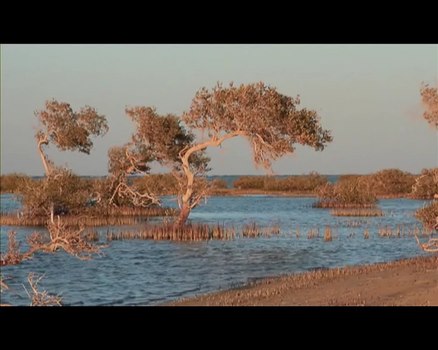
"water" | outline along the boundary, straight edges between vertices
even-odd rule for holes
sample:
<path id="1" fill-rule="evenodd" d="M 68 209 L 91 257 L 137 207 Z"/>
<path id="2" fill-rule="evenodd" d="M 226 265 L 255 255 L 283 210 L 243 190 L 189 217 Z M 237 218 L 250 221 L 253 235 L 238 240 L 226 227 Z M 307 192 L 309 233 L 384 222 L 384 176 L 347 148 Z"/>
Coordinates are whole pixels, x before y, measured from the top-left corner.
<path id="1" fill-rule="evenodd" d="M 269 196 L 244 196 L 240 197 L 213 197 L 192 212 L 190 219 L 197 222 L 222 223 L 238 228 L 254 220 L 261 226 L 279 224 L 283 233 L 277 237 L 189 243 L 158 241 L 114 241 L 103 250 L 104 254 L 89 261 L 81 261 L 63 252 L 53 254 L 39 253 L 32 259 L 19 265 L 3 267 L 1 272 L 10 288 L 2 294 L 0 302 L 26 306 L 30 302 L 23 288 L 29 272 L 45 274 L 40 283 L 41 290 L 62 295 L 64 305 L 152 305 L 176 299 L 241 285 L 255 279 L 275 275 L 306 271 L 316 268 L 326 268 L 394 260 L 423 254 L 412 237 L 398 238 L 380 238 L 377 234 L 378 227 L 388 226 L 394 229 L 398 225 L 412 226 L 419 224 L 413 216 L 414 211 L 424 205 L 424 201 L 399 199 L 381 200 L 378 205 L 385 212 L 385 217 L 363 218 L 333 218 L 327 210 L 311 208 L 314 198 L 293 198 Z M 1 251 L 5 251 L 8 231 L 15 228 L 19 239 L 24 239 L 26 235 L 39 228 L 1 226 Z M 11 195 L 1 195 L 1 211 L 16 210 L 19 206 Z M 324 225 L 330 225 L 336 238 L 331 242 L 323 242 Z M 307 230 L 319 228 L 321 237 L 307 240 Z M 171 197 L 164 197 L 164 203 L 175 206 L 175 200 Z M 365 228 L 369 228 L 370 238 L 365 241 L 363 234 Z M 301 237 L 297 239 L 294 232 L 299 225 Z M 353 222 L 362 221 L 361 227 L 351 227 Z M 106 232 L 107 228 L 101 228 L 101 232 Z"/>

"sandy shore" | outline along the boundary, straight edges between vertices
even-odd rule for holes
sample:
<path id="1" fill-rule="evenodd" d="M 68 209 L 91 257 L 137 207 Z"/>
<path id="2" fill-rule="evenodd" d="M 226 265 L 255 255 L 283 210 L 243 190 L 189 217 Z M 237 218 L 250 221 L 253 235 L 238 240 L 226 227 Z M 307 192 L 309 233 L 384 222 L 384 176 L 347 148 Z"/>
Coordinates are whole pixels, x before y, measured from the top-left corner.
<path id="1" fill-rule="evenodd" d="M 438 306 L 438 255 L 402 260 L 394 262 L 336 269 L 319 270 L 306 273 L 265 279 L 242 288 L 214 293 L 167 304 L 165 305 L 190 306 L 284 306 L 355 305 L 393 306 L 397 305 L 426 306 L 430 305 Z"/>

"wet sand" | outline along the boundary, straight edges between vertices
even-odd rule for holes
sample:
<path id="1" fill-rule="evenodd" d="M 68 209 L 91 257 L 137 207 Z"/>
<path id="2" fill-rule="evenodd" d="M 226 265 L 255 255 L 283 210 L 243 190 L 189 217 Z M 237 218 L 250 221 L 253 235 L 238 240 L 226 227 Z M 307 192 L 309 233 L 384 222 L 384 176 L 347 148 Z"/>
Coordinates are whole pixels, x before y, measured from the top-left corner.
<path id="1" fill-rule="evenodd" d="M 318 270 L 300 274 L 263 279 L 245 287 L 231 290 L 218 292 L 197 297 L 165 304 L 171 306 L 317 306 L 323 305 L 344 306 L 438 306 L 438 255 L 402 260 L 393 262 L 336 269 Z"/>

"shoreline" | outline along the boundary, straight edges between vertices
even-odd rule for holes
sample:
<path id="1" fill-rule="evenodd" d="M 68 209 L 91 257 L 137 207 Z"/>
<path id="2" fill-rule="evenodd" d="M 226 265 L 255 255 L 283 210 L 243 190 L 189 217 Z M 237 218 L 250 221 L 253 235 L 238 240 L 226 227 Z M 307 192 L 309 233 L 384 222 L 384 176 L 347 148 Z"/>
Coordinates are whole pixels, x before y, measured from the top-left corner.
<path id="1" fill-rule="evenodd" d="M 237 288 L 215 292 L 161 304 L 161 306 L 438 306 L 438 255 L 434 255 L 405 259 L 390 262 L 365 265 L 348 266 L 343 268 L 325 269 L 296 274 L 265 278 Z"/>

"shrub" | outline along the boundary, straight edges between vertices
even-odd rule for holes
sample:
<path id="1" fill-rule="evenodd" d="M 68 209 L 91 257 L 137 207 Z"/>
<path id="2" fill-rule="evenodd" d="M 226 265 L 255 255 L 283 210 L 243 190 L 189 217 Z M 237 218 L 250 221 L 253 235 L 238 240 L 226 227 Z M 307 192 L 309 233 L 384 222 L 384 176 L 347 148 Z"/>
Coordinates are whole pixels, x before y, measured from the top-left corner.
<path id="1" fill-rule="evenodd" d="M 260 189 L 260 190 L 264 188 L 264 180 L 266 176 L 244 176 L 239 178 L 233 182 L 233 186 L 234 188 L 243 189 Z"/>
<path id="2" fill-rule="evenodd" d="M 421 173 L 415 180 L 412 186 L 412 191 L 411 193 L 414 198 L 425 199 L 433 199 L 438 193 L 438 168 L 433 168 L 429 169 L 423 169 Z"/>
<path id="3" fill-rule="evenodd" d="M 32 179 L 30 177 L 20 173 L 10 173 L 12 174 L 1 175 L 0 178 L 0 192 L 3 193 L 18 193 L 20 189 L 23 185 L 24 181 L 28 181 Z"/>
<path id="4" fill-rule="evenodd" d="M 211 181 L 211 187 L 214 189 L 224 189 L 228 188 L 227 182 L 223 179 L 217 178 Z"/>
<path id="5" fill-rule="evenodd" d="M 437 228 L 438 226 L 438 201 L 434 200 L 433 202 L 428 205 L 416 211 L 415 216 L 416 218 L 422 222 L 425 227 L 430 228 Z"/>
<path id="6" fill-rule="evenodd" d="M 412 186 L 415 182 L 415 176 L 407 172 L 404 172 L 398 169 L 385 169 L 376 173 L 369 175 L 365 177 L 369 182 L 376 194 L 377 195 L 393 195 L 408 194 L 411 192 Z"/>
<path id="7" fill-rule="evenodd" d="M 238 179 L 233 183 L 233 187 L 241 189 L 255 189 L 267 191 L 299 192 L 312 192 L 327 183 L 327 178 L 315 172 L 313 172 L 307 175 L 290 176 L 282 178 L 271 176 L 245 176 Z"/>
<path id="8" fill-rule="evenodd" d="M 53 208 L 53 214 L 58 215 L 69 214 L 73 214 L 77 213 L 86 207 L 88 202 L 91 189 L 88 182 L 83 181 L 80 177 L 68 170 L 55 168 L 49 176 L 38 181 L 25 180 L 19 192 L 19 197 L 23 205 L 24 211 L 28 216 L 40 216 L 50 214 Z"/>
<path id="9" fill-rule="evenodd" d="M 334 208 L 338 207 L 340 208 L 355 207 L 360 208 L 369 207 L 373 207 L 377 201 L 377 199 L 368 181 L 361 177 L 356 178 L 352 178 L 341 181 L 334 184 L 330 184 L 328 183 L 318 189 L 318 193 L 319 201 L 313 206 L 325 208 Z"/>
<path id="10" fill-rule="evenodd" d="M 177 182 L 175 178 L 172 174 L 153 174 L 140 177 L 136 177 L 132 179 L 132 184 L 134 189 L 139 192 L 152 192 L 156 195 L 170 195 L 178 193 L 178 186 Z"/>

